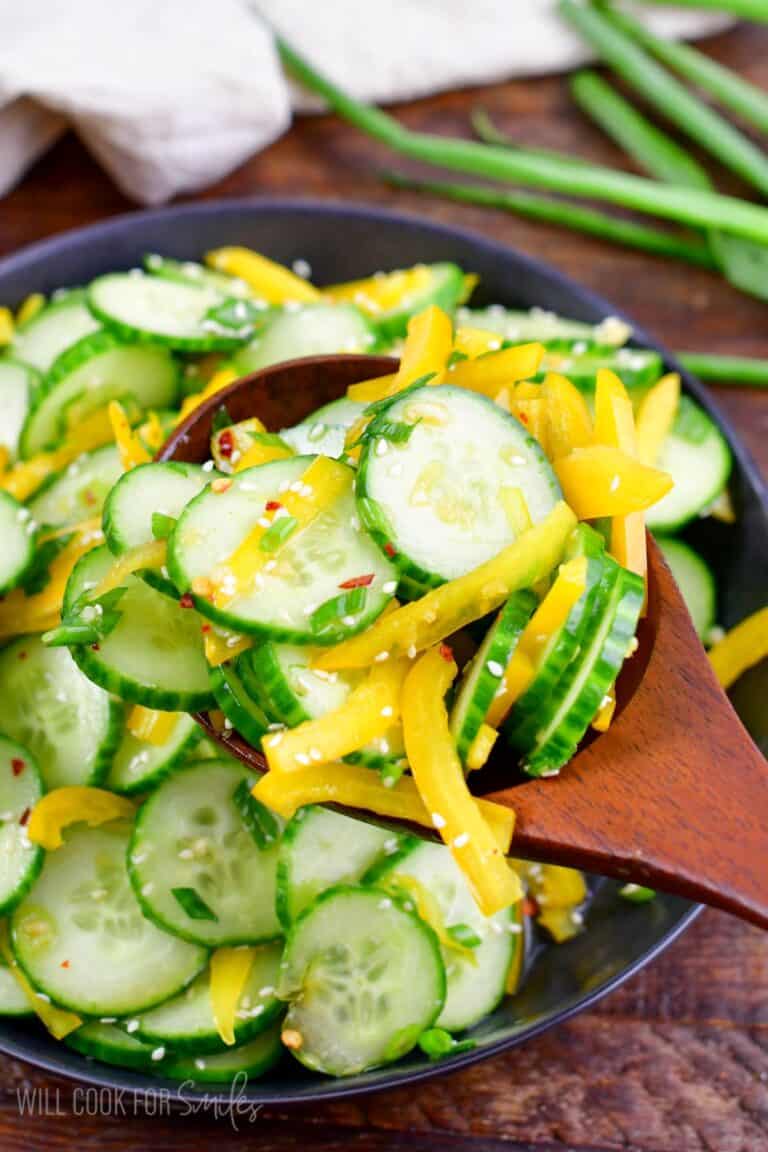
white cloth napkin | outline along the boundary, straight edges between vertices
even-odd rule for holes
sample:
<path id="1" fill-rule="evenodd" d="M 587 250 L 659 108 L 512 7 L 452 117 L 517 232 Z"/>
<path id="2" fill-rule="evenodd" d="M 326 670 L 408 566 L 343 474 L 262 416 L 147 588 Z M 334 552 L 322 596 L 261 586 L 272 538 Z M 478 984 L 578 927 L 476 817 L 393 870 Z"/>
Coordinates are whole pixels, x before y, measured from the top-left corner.
<path id="1" fill-rule="evenodd" d="M 0 194 L 5 193 L 68 126 L 72 127 L 128 197 L 152 205 L 215 182 L 287 129 L 292 110 L 317 107 L 286 81 L 259 11 L 322 70 L 362 98 L 384 102 L 462 86 L 569 68 L 589 58 L 584 46 L 557 17 L 555 0 L 381 0 L 99 0 L 0 0 Z M 690 36 L 714 30 L 727 22 L 718 16 L 659 7 L 648 18 L 666 36 Z"/>

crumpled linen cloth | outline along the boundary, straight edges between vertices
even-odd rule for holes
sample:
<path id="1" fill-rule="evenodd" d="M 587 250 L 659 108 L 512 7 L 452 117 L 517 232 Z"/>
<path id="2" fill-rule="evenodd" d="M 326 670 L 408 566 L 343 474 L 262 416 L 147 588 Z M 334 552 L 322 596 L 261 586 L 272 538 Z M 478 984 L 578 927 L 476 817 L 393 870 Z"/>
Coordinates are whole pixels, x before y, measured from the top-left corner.
<path id="1" fill-rule="evenodd" d="M 358 97 L 379 102 L 407 99 L 437 91 L 570 68 L 590 58 L 587 50 L 557 16 L 555 0 L 313 0 L 25 0 L 0 0 L 0 194 L 5 194 L 68 127 L 72 127 L 117 184 L 132 200 L 156 205 L 179 193 L 199 190 L 222 177 L 287 130 L 293 111 L 317 108 L 317 104 L 294 87 L 283 74 L 266 21 L 323 70 Z M 647 17 L 665 35 L 686 37 L 710 32 L 727 23 L 721 16 L 659 7 Z"/>

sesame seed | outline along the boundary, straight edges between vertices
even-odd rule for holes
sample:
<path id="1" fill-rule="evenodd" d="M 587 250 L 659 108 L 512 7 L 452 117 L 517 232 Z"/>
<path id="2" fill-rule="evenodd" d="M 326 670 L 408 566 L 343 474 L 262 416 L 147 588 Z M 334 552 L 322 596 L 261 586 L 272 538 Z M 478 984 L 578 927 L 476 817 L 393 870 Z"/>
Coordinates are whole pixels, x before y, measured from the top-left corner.
<path id="1" fill-rule="evenodd" d="M 394 710 L 392 706 L 388 705 L 381 709 L 381 716 L 385 718 L 392 717 L 394 714 Z"/>
<path id="2" fill-rule="evenodd" d="M 386 910 L 392 907 L 392 900 L 388 898 L 384 898 L 378 902 L 378 908 L 381 910 Z"/>
<path id="3" fill-rule="evenodd" d="M 407 654 L 408 658 L 412 660 L 416 658 L 418 651 L 416 644 L 411 644 L 407 650 Z"/>
<path id="4" fill-rule="evenodd" d="M 294 754 L 294 758 L 296 762 L 304 766 L 308 766 L 310 761 L 308 755 L 304 753 L 298 752 Z"/>
<path id="5" fill-rule="evenodd" d="M 200 1070 L 204 1070 L 206 1066 L 206 1062 L 201 1058 L 196 1058 L 194 1062 L 195 1067 Z"/>
<path id="6" fill-rule="evenodd" d="M 433 826 L 437 829 L 441 829 L 445 827 L 446 821 L 444 817 L 440 814 L 435 812 L 436 813 L 432 813 L 431 818 Z"/>
<path id="7" fill-rule="evenodd" d="M 125 1026 L 125 1029 L 129 1034 L 137 1031 L 139 1027 L 139 1022 L 136 1018 L 128 1021 Z"/>
<path id="8" fill-rule="evenodd" d="M 390 653 L 385 650 L 378 653 L 374 658 L 374 662 L 380 663 L 384 662 L 389 659 Z"/>
<path id="9" fill-rule="evenodd" d="M 263 998 L 268 997 L 274 995 L 276 990 L 274 986 L 270 985 L 266 985 L 260 989 L 258 995 Z"/>
<path id="10" fill-rule="evenodd" d="M 155 887 L 154 883 L 150 881 L 144 884 L 141 889 L 141 894 L 145 896 L 149 896 L 153 892 Z"/>
<path id="11" fill-rule="evenodd" d="M 470 839 L 469 834 L 465 832 L 454 838 L 452 842 L 452 846 L 456 848 L 461 848 L 467 845 Z"/>
<path id="12" fill-rule="evenodd" d="M 165 1055 L 165 1051 L 166 1051 L 164 1046 L 160 1046 L 151 1052 L 151 1059 L 154 1061 L 158 1061 L 162 1059 Z"/>
<path id="13" fill-rule="evenodd" d="M 489 660 L 486 664 L 487 670 L 495 677 L 499 678 L 503 676 L 504 672 L 503 666 L 497 661 L 493 660 Z"/>
<path id="14" fill-rule="evenodd" d="M 312 761 L 319 762 L 323 760 L 323 753 L 316 747 L 312 747 L 309 752 L 309 756 Z"/>
<path id="15" fill-rule="evenodd" d="M 387 441 L 383 439 L 379 439 L 376 443 L 375 452 L 377 456 L 381 456 L 385 455 L 388 451 L 389 447 Z"/>
<path id="16" fill-rule="evenodd" d="M 203 472 L 209 473 L 213 471 L 215 466 L 214 460 L 210 459 L 203 463 L 202 468 Z"/>
<path id="17" fill-rule="evenodd" d="M 612 478 L 610 485 L 610 491 L 615 492 L 619 488 L 621 481 L 618 474 Z"/>
<path id="18" fill-rule="evenodd" d="M 387 595 L 390 595 L 395 593 L 397 589 L 397 580 L 386 581 L 382 586 L 382 592 Z"/>

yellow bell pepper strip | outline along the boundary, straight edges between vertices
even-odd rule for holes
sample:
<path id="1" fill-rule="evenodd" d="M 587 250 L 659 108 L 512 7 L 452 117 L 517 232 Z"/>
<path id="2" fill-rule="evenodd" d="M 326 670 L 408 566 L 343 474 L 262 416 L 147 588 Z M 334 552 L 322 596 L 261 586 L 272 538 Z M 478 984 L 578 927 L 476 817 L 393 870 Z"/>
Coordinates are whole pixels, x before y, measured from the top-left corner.
<path id="1" fill-rule="evenodd" d="M 157 453 L 163 445 L 167 437 L 157 413 L 153 410 L 149 415 L 148 419 L 138 428 L 138 434 L 142 440 L 153 453 Z"/>
<path id="2" fill-rule="evenodd" d="M 498 334 L 488 330 L 469 326 L 459 326 L 456 330 L 454 341 L 454 351 L 462 354 L 470 359 L 474 359 L 489 352 L 495 352 L 500 350 L 503 342 Z"/>
<path id="3" fill-rule="evenodd" d="M 453 346 L 453 335 L 451 318 L 443 310 L 433 305 L 411 318 L 407 328 L 407 335 L 401 356 L 399 369 L 393 377 L 382 377 L 350 386 L 347 391 L 348 398 L 357 402 L 371 403 L 396 394 L 425 376 L 430 376 L 428 383 L 434 385 L 443 382 L 446 364 Z"/>
<path id="4" fill-rule="evenodd" d="M 583 447 L 592 443 L 594 434 L 592 418 L 583 395 L 566 377 L 555 373 L 549 373 L 540 389 L 546 404 L 547 432 L 547 441 L 549 453 L 552 459 L 567 455 L 575 448 Z"/>
<path id="5" fill-rule="evenodd" d="M 209 994 L 214 1021 L 219 1035 L 224 1044 L 230 1046 L 235 1044 L 235 1031 L 236 1012 L 245 986 L 254 963 L 256 952 L 255 947 L 224 947 L 216 949 L 211 956 Z"/>
<path id="6" fill-rule="evenodd" d="M 544 651 L 552 638 L 563 625 L 572 609 L 586 589 L 587 563 L 586 557 L 580 556 L 562 565 L 552 586 L 546 594 L 521 634 L 498 690 L 486 717 L 486 722 L 493 728 L 498 728 L 514 703 L 526 689 L 534 678 Z"/>
<path id="7" fill-rule="evenodd" d="M 235 550 L 219 567 L 213 581 L 213 602 L 218 607 L 224 607 L 233 601 L 241 591 L 251 587 L 257 574 L 279 551 L 279 546 L 269 550 L 261 547 L 263 539 L 278 519 L 291 518 L 295 521 L 291 535 L 285 539 L 292 541 L 345 492 L 349 485 L 349 472 L 346 467 L 327 457 L 318 456 L 286 491 L 269 502 L 264 514 Z"/>
<path id="8" fill-rule="evenodd" d="M 709 516 L 721 522 L 731 524 L 735 523 L 737 518 L 736 513 L 730 494 L 726 488 L 706 510 Z"/>
<path id="9" fill-rule="evenodd" d="M 225 247 L 207 252 L 205 260 L 208 265 L 218 271 L 244 281 L 251 289 L 255 297 L 276 305 L 288 302 L 316 302 L 322 299 L 322 293 L 310 283 L 281 265 L 252 250 L 242 247 Z"/>
<path id="10" fill-rule="evenodd" d="M 384 274 L 380 273 L 368 278 L 334 284 L 322 289 L 323 297 L 335 303 L 352 303 L 362 311 L 371 316 L 376 316 L 383 312 L 398 308 L 414 297 L 429 289 L 432 277 L 432 270 L 425 265 L 420 264 L 408 269 L 398 270 Z"/>
<path id="11" fill-rule="evenodd" d="M 576 870 L 555 865 L 527 864 L 523 870 L 530 894 L 539 908 L 538 921 L 559 944 L 580 932 L 582 924 L 579 908 L 587 898 L 588 892 L 582 873 Z"/>
<path id="12" fill-rule="evenodd" d="M 477 960 L 471 947 L 461 943 L 448 931 L 438 902 L 431 891 L 415 877 L 402 873 L 377 881 L 377 885 L 396 897 L 410 899 L 415 906 L 418 916 L 431 927 L 443 948 L 459 953 L 464 959 L 476 967 Z"/>
<path id="13" fill-rule="evenodd" d="M 315 660 L 314 666 L 327 671 L 370 667 L 374 662 L 407 655 L 411 657 L 499 607 L 515 591 L 533 585 L 552 571 L 560 559 L 568 537 L 576 523 L 576 517 L 566 503 L 559 501 L 545 519 L 520 536 L 497 555 L 471 571 L 429 592 L 425 596 L 381 617 L 365 632 L 321 653 Z"/>
<path id="14" fill-rule="evenodd" d="M 525 969 L 526 947 L 526 934 L 525 930 L 524 901 L 519 901 L 512 910 L 513 921 L 517 928 L 515 935 L 515 951 L 507 975 L 505 989 L 506 995 L 513 995 L 519 990 Z"/>
<path id="15" fill-rule="evenodd" d="M 126 722 L 126 728 L 137 740 L 157 746 L 161 746 L 170 739 L 182 714 L 177 712 L 162 712 L 137 704 L 131 709 Z"/>
<path id="16" fill-rule="evenodd" d="M 8 307 L 0 307 L 0 346 L 8 346 L 13 342 L 15 327 L 13 313 Z"/>
<path id="17" fill-rule="evenodd" d="M 468 751 L 466 761 L 466 768 L 471 771 L 480 769 L 485 766 L 498 737 L 498 731 L 484 722 L 480 728 Z"/>
<path id="18" fill-rule="evenodd" d="M 206 660 L 211 667 L 217 667 L 226 662 L 235 658 L 253 646 L 253 638 L 225 631 L 206 622 L 202 626 L 204 630 L 204 652 Z"/>
<path id="19" fill-rule="evenodd" d="M 522 398 L 514 397 L 511 409 L 512 413 L 524 426 L 527 432 L 536 440 L 547 455 L 549 455 L 547 405 L 542 395 L 532 398 Z"/>
<path id="20" fill-rule="evenodd" d="M 469 299 L 480 282 L 480 275 L 472 273 L 464 273 L 461 291 L 458 301 L 459 304 L 465 304 Z"/>
<path id="21" fill-rule="evenodd" d="M 27 826 L 29 839 L 49 851 L 57 849 L 63 845 L 62 830 L 72 824 L 84 822 L 91 828 L 114 820 L 134 818 L 135 806 L 131 801 L 106 790 L 84 786 L 65 786 L 47 793 L 33 807 Z"/>
<path id="22" fill-rule="evenodd" d="M 622 382 L 616 374 L 608 370 L 598 370 L 595 400 L 595 444 L 616 448 L 632 457 L 637 457 L 637 446 L 634 416 L 631 402 Z M 620 564 L 645 578 L 647 568 L 645 519 L 636 508 L 627 514 L 615 513 L 611 527 L 610 552 Z"/>
<path id="23" fill-rule="evenodd" d="M 416 785 L 440 835 L 467 879 L 477 904 L 485 915 L 490 916 L 518 901 L 522 896 L 520 879 L 508 864 L 487 824 L 479 813 L 470 794 L 450 730 L 444 698 L 457 673 L 457 666 L 451 657 L 447 659 L 439 647 L 427 651 L 414 665 L 408 675 L 403 691 L 403 731 L 407 756 Z"/>
<path id="24" fill-rule="evenodd" d="M 646 509 L 662 498 L 672 487 L 671 477 L 666 473 L 643 464 L 619 449 L 601 445 L 592 445 L 574 450 L 569 455 L 554 462 L 554 468 L 567 501 L 580 520 L 622 516 Z"/>
<path id="25" fill-rule="evenodd" d="M 252 789 L 253 795 L 278 815 L 288 820 L 300 807 L 312 804 L 333 803 L 352 808 L 369 811 L 380 816 L 434 829 L 431 813 L 425 807 L 412 776 L 401 776 L 393 786 L 385 786 L 378 771 L 360 766 L 340 762 L 306 769 L 293 773 L 267 772 Z M 473 799 L 473 803 L 491 830 L 501 853 L 508 854 L 514 828 L 514 813 L 512 809 L 481 799 Z"/>
<path id="26" fill-rule="evenodd" d="M 537 373 L 545 352 L 544 346 L 538 342 L 518 345 L 469 360 L 461 360 L 449 367 L 446 374 L 446 383 L 468 389 L 493 398 L 501 388 L 529 378 Z"/>
<path id="27" fill-rule="evenodd" d="M 768 657 L 768 606 L 746 618 L 731 630 L 709 650 L 709 658 L 717 679 L 723 688 L 727 689 L 747 670 Z"/>
<path id="28" fill-rule="evenodd" d="M 0 952 L 9 970 L 24 994 L 31 1008 L 52 1036 L 59 1041 L 84 1024 L 82 1018 L 73 1012 L 55 1006 L 47 999 L 41 999 L 37 992 L 19 966 L 10 944 L 7 922 L 1 922 L 0 927 Z"/>
<path id="29" fill-rule="evenodd" d="M 607 731 L 612 722 L 616 706 L 615 688 L 611 688 L 604 698 L 590 726 L 596 731 L 601 732 Z"/>
<path id="30" fill-rule="evenodd" d="M 400 715 L 400 696 L 408 667 L 406 659 L 373 666 L 367 678 L 352 691 L 340 707 L 317 718 L 303 723 L 288 731 L 279 731 L 263 737 L 262 748 L 272 771 L 291 772 L 313 765 L 326 764 L 358 751 L 373 741 L 382 737 L 398 722 Z"/>
<path id="31" fill-rule="evenodd" d="M 7 446 L 3 445 L 0 445 L 0 482 L 3 475 L 7 472 L 10 461 L 10 452 Z"/>
<path id="32" fill-rule="evenodd" d="M 279 442 L 279 438 L 267 434 L 263 440 L 255 439 L 250 446 L 242 455 L 235 464 L 233 469 L 235 473 L 257 466 L 277 460 L 289 458 L 295 454 L 291 448 L 286 444 Z"/>
<path id="33" fill-rule="evenodd" d="M 130 575 L 142 569 L 159 569 L 165 565 L 167 557 L 167 540 L 155 540 L 132 549 L 116 560 L 97 586 L 88 593 L 88 600 L 94 600 L 121 586 Z"/>
<path id="34" fill-rule="evenodd" d="M 644 463 L 652 466 L 656 464 L 665 441 L 674 423 L 679 404 L 680 392 L 680 376 L 674 372 L 661 378 L 644 396 L 639 405 L 636 421 L 636 442 L 638 458 Z"/>
<path id="35" fill-rule="evenodd" d="M 202 391 L 191 394 L 185 398 L 176 421 L 177 425 L 181 423 L 204 402 L 221 391 L 228 387 L 238 379 L 238 374 L 233 368 L 225 367 L 216 371 L 206 386 Z"/>
<path id="36" fill-rule="evenodd" d="M 252 417 L 230 425 L 214 432 L 211 438 L 211 453 L 217 468 L 222 471 L 227 472 L 234 470 L 241 461 L 242 457 L 252 445 L 255 437 L 267 434 L 267 430 L 263 422 L 256 417 Z"/>
<path id="37" fill-rule="evenodd" d="M 34 293 L 27 296 L 18 309 L 16 314 L 15 321 L 17 327 L 21 327 L 39 314 L 46 302 L 46 297 L 40 293 Z"/>
<path id="38" fill-rule="evenodd" d="M 124 471 L 129 471 L 138 465 L 150 462 L 151 456 L 138 437 L 132 430 L 122 405 L 116 401 L 111 401 L 108 407 L 110 421 Z"/>

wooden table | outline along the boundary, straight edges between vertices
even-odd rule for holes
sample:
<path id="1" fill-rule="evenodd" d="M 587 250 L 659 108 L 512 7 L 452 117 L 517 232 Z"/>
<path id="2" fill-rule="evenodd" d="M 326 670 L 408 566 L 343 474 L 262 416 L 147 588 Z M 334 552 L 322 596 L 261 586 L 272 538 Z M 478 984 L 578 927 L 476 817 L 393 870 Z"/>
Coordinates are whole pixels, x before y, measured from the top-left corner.
<path id="1" fill-rule="evenodd" d="M 8 1059 L 0 1079 L 0 1148 L 5 1152 L 44 1149 L 143 1150 L 151 1145 L 173 1152 L 201 1148 L 321 1149 L 542 1152 L 603 1152 L 766 1152 L 768 1148 L 768 937 L 721 914 L 708 911 L 664 956 L 590 1011 L 507 1055 L 415 1088 L 299 1111 L 264 1109 L 254 1118 L 239 1117 L 240 1132 L 210 1116 L 149 1117 L 129 1100 L 113 1101 L 108 1115 L 92 1115 L 94 1101 L 73 1094 L 73 1087 Z M 253 194 L 309 195 L 388 204 L 476 229 L 549 261 L 617 303 L 672 348 L 768 356 L 768 310 L 708 274 L 495 213 L 388 190 L 377 181 L 374 169 L 386 159 L 382 151 L 330 117 L 301 121 L 288 136 L 205 194 L 207 198 Z M 521 141 L 573 151 L 615 165 L 620 154 L 574 111 L 564 82 L 554 79 L 503 85 L 426 100 L 397 111 L 410 126 L 444 133 L 465 133 L 469 109 L 479 100 Z M 66 138 L 0 207 L 0 252 L 130 208 L 74 139 Z M 768 30 L 742 27 L 711 41 L 712 54 L 768 88 Z M 768 471 L 768 396 L 729 389 L 717 397 Z M 48 1086 L 47 1109 L 39 1096 L 33 1115 L 19 1117 L 17 1089 Z"/>

